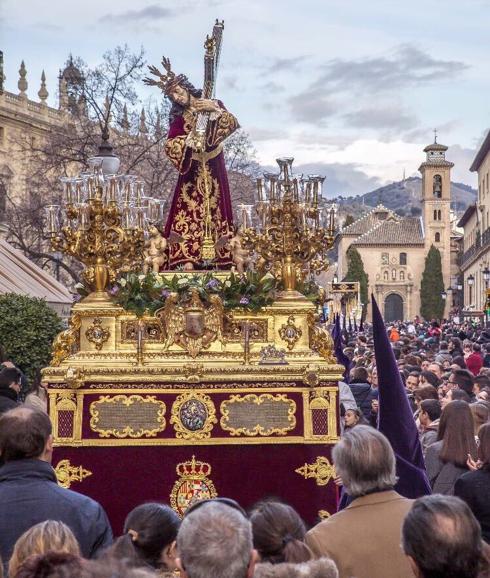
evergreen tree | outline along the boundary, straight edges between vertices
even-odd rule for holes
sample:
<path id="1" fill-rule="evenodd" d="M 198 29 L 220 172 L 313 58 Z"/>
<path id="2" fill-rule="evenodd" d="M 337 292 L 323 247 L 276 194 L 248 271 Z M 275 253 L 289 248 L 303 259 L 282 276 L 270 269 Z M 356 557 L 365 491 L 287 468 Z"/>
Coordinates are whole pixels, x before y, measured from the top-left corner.
<path id="1" fill-rule="evenodd" d="M 444 312 L 444 301 L 441 295 L 444 291 L 444 284 L 442 272 L 441 254 L 439 250 L 432 245 L 425 259 L 425 268 L 422 276 L 421 285 L 421 314 L 426 320 L 437 319 L 442 319 Z"/>
<path id="2" fill-rule="evenodd" d="M 361 302 L 364 308 L 367 306 L 368 300 L 368 287 L 369 279 L 367 274 L 364 269 L 364 265 L 360 254 L 356 248 L 352 244 L 347 251 L 348 271 L 343 281 L 350 282 L 360 282 L 360 296 Z"/>
<path id="3" fill-rule="evenodd" d="M 345 220 L 343 224 L 344 229 L 345 228 L 354 222 L 355 220 L 352 214 L 347 214 Z"/>

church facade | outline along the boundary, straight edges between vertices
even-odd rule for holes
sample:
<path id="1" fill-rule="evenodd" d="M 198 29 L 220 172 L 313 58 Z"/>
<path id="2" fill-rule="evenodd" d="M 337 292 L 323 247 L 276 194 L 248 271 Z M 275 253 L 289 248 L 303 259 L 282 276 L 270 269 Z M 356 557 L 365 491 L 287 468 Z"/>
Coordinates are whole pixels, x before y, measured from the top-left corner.
<path id="1" fill-rule="evenodd" d="M 422 215 L 418 217 L 401 217 L 385 207 L 380 205 L 342 230 L 338 236 L 338 257 L 337 276 L 342 280 L 348 272 L 347 251 L 351 245 L 358 250 L 369 278 L 369 293 L 373 293 L 387 321 L 411 319 L 420 314 L 420 287 L 426 256 L 432 244 L 440 250 L 444 287 L 451 287 L 456 259 L 452 255 L 457 249 L 452 240 L 450 178 L 451 167 L 455 166 L 444 157 L 448 147 L 435 142 L 425 147 L 426 159 L 419 168 L 422 175 Z M 451 304 L 447 298 L 445 314 L 448 314 Z M 367 317 L 371 319 L 371 309 L 369 304 Z"/>

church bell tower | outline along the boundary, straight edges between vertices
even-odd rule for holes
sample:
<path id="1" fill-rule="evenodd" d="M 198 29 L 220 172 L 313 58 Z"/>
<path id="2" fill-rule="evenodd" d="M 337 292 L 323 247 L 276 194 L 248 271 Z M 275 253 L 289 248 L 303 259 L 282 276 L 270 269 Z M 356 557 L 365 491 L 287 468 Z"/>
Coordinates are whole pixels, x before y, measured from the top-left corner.
<path id="1" fill-rule="evenodd" d="M 432 244 L 441 252 L 442 269 L 445 289 L 450 286 L 450 263 L 451 231 L 450 217 L 451 187 L 450 171 L 455 164 L 446 160 L 445 155 L 448 147 L 437 142 L 437 134 L 433 143 L 425 147 L 426 159 L 419 168 L 422 175 L 422 213 L 425 241 L 425 250 L 426 256 Z M 445 315 L 447 315 L 449 307 L 449 301 L 447 301 Z"/>

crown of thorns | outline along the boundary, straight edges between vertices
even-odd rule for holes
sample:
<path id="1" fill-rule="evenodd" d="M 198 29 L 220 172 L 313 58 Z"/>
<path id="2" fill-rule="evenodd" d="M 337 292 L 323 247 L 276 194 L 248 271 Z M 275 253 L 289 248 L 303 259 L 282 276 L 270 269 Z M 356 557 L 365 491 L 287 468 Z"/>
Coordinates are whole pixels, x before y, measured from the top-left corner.
<path id="1" fill-rule="evenodd" d="M 144 78 L 143 82 L 148 85 L 159 86 L 167 96 L 172 91 L 174 87 L 180 84 L 188 78 L 182 74 L 176 75 L 172 70 L 170 61 L 167 57 L 162 57 L 162 65 L 166 72 L 166 74 L 161 73 L 158 68 L 152 65 L 148 66 L 150 73 L 158 78 L 159 80 L 148 77 Z"/>

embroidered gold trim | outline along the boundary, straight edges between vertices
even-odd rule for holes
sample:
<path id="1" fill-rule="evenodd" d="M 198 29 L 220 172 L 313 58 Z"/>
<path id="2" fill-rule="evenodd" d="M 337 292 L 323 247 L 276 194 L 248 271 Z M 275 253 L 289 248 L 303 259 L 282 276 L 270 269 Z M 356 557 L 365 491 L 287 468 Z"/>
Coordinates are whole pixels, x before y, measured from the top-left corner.
<path id="1" fill-rule="evenodd" d="M 72 466 L 69 459 L 65 459 L 58 462 L 58 463 L 54 469 L 59 485 L 64 488 L 68 489 L 73 482 L 82 482 L 87 477 L 91 476 L 92 472 L 80 466 Z"/>
<path id="2" fill-rule="evenodd" d="M 319 456 L 313 464 L 306 463 L 301 467 L 296 469 L 295 472 L 301 475 L 306 479 L 315 479 L 317 486 L 326 486 L 330 480 L 336 476 L 335 468 L 326 457 Z"/>
<path id="3" fill-rule="evenodd" d="M 222 429 L 229 432 L 233 436 L 245 435 L 248 436 L 269 436 L 274 434 L 281 435 L 285 435 L 296 426 L 296 419 L 295 415 L 296 409 L 296 404 L 294 400 L 288 398 L 286 394 L 275 394 L 265 393 L 260 395 L 253 394 L 243 395 L 232 395 L 229 399 L 222 402 L 220 408 L 222 416 L 220 422 Z M 271 402 L 281 404 L 285 404 L 288 406 L 286 419 L 289 425 L 280 428 L 274 427 L 264 427 L 261 423 L 257 423 L 254 427 L 240 427 L 236 428 L 231 426 L 230 422 L 232 418 L 230 411 L 234 404 L 242 404 L 251 403 L 260 406 L 267 402 Z"/>
<path id="4" fill-rule="evenodd" d="M 112 436 L 119 438 L 131 438 L 154 437 L 165 429 L 166 422 L 164 416 L 166 411 L 166 407 L 163 401 L 157 400 L 155 396 L 127 395 L 116 395 L 114 396 L 100 396 L 98 401 L 95 401 L 90 404 L 90 426 L 91 430 L 106 438 Z M 157 406 L 153 421 L 148 421 L 148 416 L 136 415 L 136 420 L 130 425 L 123 425 L 110 428 L 102 428 L 100 425 L 101 416 L 100 411 L 101 406 L 106 404 L 122 407 L 119 411 L 119 416 L 122 422 L 130 417 L 124 415 L 124 411 L 120 411 L 125 407 L 128 408 L 134 405 L 144 406 L 145 404 Z M 147 419 L 146 423 L 142 422 Z"/>

